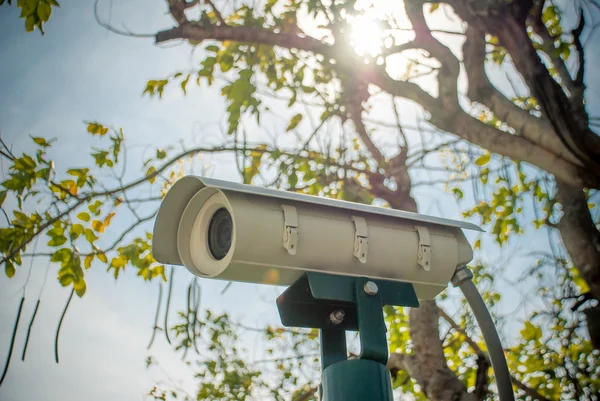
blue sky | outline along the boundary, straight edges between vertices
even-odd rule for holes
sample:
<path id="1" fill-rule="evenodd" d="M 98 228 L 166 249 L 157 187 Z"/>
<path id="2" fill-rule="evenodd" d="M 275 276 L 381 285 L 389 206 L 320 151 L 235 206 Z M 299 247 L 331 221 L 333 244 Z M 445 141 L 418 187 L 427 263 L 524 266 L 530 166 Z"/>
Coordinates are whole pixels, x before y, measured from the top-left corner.
<path id="1" fill-rule="evenodd" d="M 91 1 L 62 1 L 62 8 L 54 13 L 43 38 L 38 32 L 26 34 L 16 8 L 3 6 L 0 11 L 0 130 L 6 142 L 18 152 L 30 149 L 29 134 L 59 138 L 51 153 L 59 169 L 78 164 L 89 164 L 89 141 L 83 121 L 97 120 L 125 129 L 127 145 L 139 159 L 147 145 L 168 147 L 181 141 L 198 144 L 219 141 L 219 135 L 206 128 L 222 120 L 224 108 L 217 89 L 195 91 L 185 100 L 179 92 L 166 95 L 161 101 L 141 97 L 146 80 L 163 77 L 172 72 L 192 66 L 190 47 L 156 47 L 151 39 L 132 39 L 112 35 L 95 23 Z M 51 269 L 24 363 L 20 359 L 26 325 L 31 315 L 42 284 L 46 263 L 36 261 L 27 287 L 26 302 L 8 377 L 0 392 L 1 400 L 71 400 L 142 399 L 156 380 L 165 376 L 159 371 L 146 371 L 144 364 L 154 316 L 157 287 L 129 274 L 117 281 L 100 266 L 94 266 L 88 273 L 88 291 L 83 299 L 75 298 L 65 319 L 60 341 L 61 349 L 59 366 L 54 363 L 53 350 L 54 332 L 68 293 L 56 282 L 56 269 Z M 227 297 L 218 295 L 226 283 L 218 281 L 202 281 L 202 305 L 215 310 L 227 310 L 250 325 L 278 321 L 275 307 L 264 300 L 275 298 L 277 289 L 237 284 Z M 164 1 L 123 1 L 112 7 L 113 21 L 120 23 L 123 19 L 129 28 L 153 31 L 171 25 Z M 21 286 L 26 280 L 26 269 L 21 269 L 12 280 L 0 274 L 0 321 L 7 323 L 0 325 L 0 360 L 5 360 L 11 331 L 21 294 Z M 158 340 L 152 350 L 173 377 L 189 378 L 189 373 L 163 340 Z M 207 158 L 215 167 L 213 175 L 221 178 L 236 179 L 231 157 Z M 183 306 L 185 286 L 190 277 L 183 268 L 175 276 L 173 311 Z"/>
<path id="2" fill-rule="evenodd" d="M 112 34 L 98 26 L 93 16 L 93 1 L 64 0 L 47 25 L 44 38 L 38 32 L 26 34 L 16 8 L 3 6 L 0 11 L 0 130 L 4 139 L 18 152 L 30 149 L 30 135 L 60 138 L 51 153 L 59 168 L 90 162 L 88 152 L 91 141 L 85 133 L 84 121 L 95 120 L 123 128 L 127 136 L 127 146 L 139 159 L 147 147 L 167 147 L 182 141 L 194 145 L 217 143 L 222 139 L 217 127 L 223 120 L 225 107 L 216 87 L 193 90 L 184 98 L 179 91 L 168 91 L 161 101 L 140 96 L 147 80 L 165 77 L 175 71 L 193 67 L 201 55 L 192 53 L 190 46 L 176 45 L 155 46 L 152 39 L 126 38 Z M 145 348 L 150 336 L 155 308 L 157 287 L 129 274 L 115 282 L 102 266 L 94 266 L 87 275 L 88 291 L 83 299 L 75 299 L 66 318 L 61 335 L 61 364 L 55 365 L 53 358 L 54 331 L 68 293 L 55 280 L 56 269 L 51 269 L 25 362 L 19 361 L 24 332 L 42 284 L 46 263 L 40 260 L 34 263 L 31 278 L 26 287 L 26 303 L 7 382 L 0 389 L 0 400 L 72 400 L 141 399 L 163 373 L 144 369 L 144 360 L 148 353 Z M 226 282 L 202 280 L 203 306 L 216 310 L 227 310 L 247 323 L 257 326 L 278 321 L 274 300 L 281 289 L 251 285 L 237 284 L 223 296 L 219 294 Z M 103 0 L 101 4 L 102 15 L 119 27 L 123 22 L 129 30 L 140 32 L 152 32 L 172 26 L 164 0 L 141 0 L 115 1 Z M 13 322 L 22 291 L 20 287 L 27 279 L 27 269 L 21 269 L 11 281 L 0 273 L 0 322 Z M 460 217 L 460 209 L 450 195 L 442 195 L 440 190 L 416 190 L 422 212 L 452 218 Z M 158 357 L 173 377 L 180 377 L 193 388 L 187 371 L 164 341 L 157 341 L 151 353 Z M 225 179 L 238 179 L 232 157 L 225 155 L 204 158 L 202 162 L 213 166 L 212 176 Z M 183 305 L 184 284 L 188 283 L 189 273 L 182 268 L 175 277 L 174 310 Z M 12 324 L 0 326 L 0 362 L 5 360 Z M 534 233 L 521 241 L 526 245 L 544 243 L 544 233 Z M 407 106 L 404 116 L 410 124 L 416 120 L 415 108 Z M 497 250 L 490 249 L 488 257 L 500 256 Z"/>

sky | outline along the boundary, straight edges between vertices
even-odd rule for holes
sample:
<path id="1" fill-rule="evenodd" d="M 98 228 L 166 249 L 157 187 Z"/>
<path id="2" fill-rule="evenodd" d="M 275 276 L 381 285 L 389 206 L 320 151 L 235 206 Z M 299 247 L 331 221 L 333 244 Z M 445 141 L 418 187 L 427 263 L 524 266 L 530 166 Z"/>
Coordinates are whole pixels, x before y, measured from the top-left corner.
<path id="1" fill-rule="evenodd" d="M 167 91 L 162 100 L 141 96 L 146 80 L 164 77 L 175 71 L 193 67 L 201 55 L 192 52 L 189 46 L 166 45 L 156 46 L 151 39 L 121 37 L 108 32 L 95 22 L 92 0 L 62 0 L 60 9 L 54 12 L 43 37 L 37 32 L 26 34 L 16 7 L 0 7 L 0 131 L 4 140 L 18 152 L 31 149 L 29 135 L 60 138 L 51 153 L 59 169 L 80 163 L 89 163 L 88 148 L 94 143 L 85 133 L 85 121 L 97 121 L 124 128 L 131 153 L 140 159 L 148 147 L 168 147 L 181 141 L 188 145 L 215 144 L 223 139 L 217 127 L 223 122 L 225 106 L 216 87 L 193 90 L 184 98 L 179 91 Z M 84 298 L 75 298 L 65 319 L 60 338 L 60 364 L 55 364 L 53 354 L 54 332 L 68 293 L 55 279 L 56 271 L 52 269 L 44 286 L 45 262 L 35 260 L 29 280 L 27 269 L 20 269 L 11 281 L 0 273 L 0 362 L 5 360 L 11 333 L 14 320 L 21 295 L 25 293 L 26 300 L 8 377 L 0 392 L 0 400 L 132 400 L 143 399 L 156 380 L 164 377 L 163 371 L 145 369 L 144 360 L 150 354 L 156 356 L 170 376 L 183 380 L 186 387 L 194 389 L 189 373 L 165 341 L 157 341 L 151 351 L 146 350 L 153 323 L 157 289 L 156 283 L 145 283 L 130 272 L 116 282 L 101 266 L 95 266 L 86 273 L 88 288 Z M 226 282 L 201 279 L 203 307 L 218 311 L 227 311 L 246 324 L 256 326 L 279 321 L 273 300 L 283 289 L 236 283 L 225 295 L 220 294 Z M 104 18 L 135 32 L 153 32 L 173 26 L 163 0 L 102 0 L 100 9 Z M 422 212 L 452 218 L 460 218 L 460 208 L 450 195 L 419 190 L 417 196 Z M 232 158 L 226 155 L 205 157 L 201 162 L 210 165 L 212 177 L 239 180 Z M 41 290 L 43 297 L 25 362 L 20 360 L 25 328 Z M 175 275 L 173 310 L 183 305 L 189 273 L 182 267 Z M 404 116 L 409 123 L 416 121 L 416 113 L 407 106 Z M 523 241 L 541 241 L 539 232 Z M 490 256 L 501 256 L 495 251 L 490 251 Z"/>
<path id="2" fill-rule="evenodd" d="M 123 128 L 127 136 L 127 146 L 140 157 L 147 145 L 168 147 L 182 140 L 189 144 L 212 143 L 221 141 L 219 130 L 206 129 L 222 121 L 224 108 L 218 89 L 205 89 L 191 93 L 185 100 L 179 92 L 168 94 L 160 101 L 141 96 L 146 80 L 161 78 L 174 71 L 192 66 L 190 47 L 154 46 L 152 39 L 135 39 L 116 36 L 97 25 L 93 15 L 93 2 L 64 0 L 60 9 L 53 14 L 43 37 L 37 32 L 26 34 L 16 8 L 3 6 L 0 11 L 0 130 L 5 141 L 17 152 L 31 149 L 29 134 L 60 139 L 50 153 L 59 169 L 79 163 L 89 163 L 88 151 L 91 141 L 86 133 L 84 121 L 100 121 Z M 46 262 L 36 261 L 28 284 L 21 324 L 8 376 L 0 391 L 1 400 L 140 400 L 164 374 L 161 370 L 146 370 L 144 360 L 148 354 L 155 355 L 173 378 L 189 378 L 190 374 L 164 341 L 157 340 L 150 353 L 146 349 L 151 332 L 156 304 L 157 285 L 143 282 L 131 272 L 117 281 L 100 266 L 95 266 L 87 272 L 88 290 L 84 297 L 74 299 L 66 316 L 60 338 L 60 364 L 55 364 L 53 353 L 54 332 L 68 294 L 56 281 L 56 272 L 53 268 L 46 283 L 25 362 L 20 360 L 26 328 L 44 280 Z M 231 290 L 236 296 L 220 296 L 226 282 L 203 280 L 202 284 L 202 306 L 217 311 L 227 311 L 249 325 L 263 326 L 265 322 L 276 323 L 278 318 L 273 300 L 282 289 L 236 284 Z M 116 24 L 125 21 L 129 29 L 143 28 L 151 32 L 171 25 L 164 1 L 117 1 L 112 10 Z M 12 328 L 22 292 L 20 288 L 27 278 L 27 269 L 21 269 L 12 280 L 0 274 L 0 360 L 5 360 Z M 213 176 L 225 179 L 237 179 L 232 159 L 219 157 L 206 160 L 215 167 Z M 182 268 L 176 271 L 174 283 L 173 311 L 183 306 L 185 286 L 191 276 Z"/>

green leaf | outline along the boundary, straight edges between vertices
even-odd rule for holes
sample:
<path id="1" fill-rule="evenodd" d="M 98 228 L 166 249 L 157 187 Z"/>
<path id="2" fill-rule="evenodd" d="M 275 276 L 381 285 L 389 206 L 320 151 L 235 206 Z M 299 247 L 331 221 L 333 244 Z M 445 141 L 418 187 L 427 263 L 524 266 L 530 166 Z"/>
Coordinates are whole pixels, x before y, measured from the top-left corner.
<path id="1" fill-rule="evenodd" d="M 43 2 L 40 2 L 37 8 L 37 14 L 40 20 L 43 21 L 48 21 L 52 11 L 51 6 Z"/>
<path id="2" fill-rule="evenodd" d="M 481 166 L 485 165 L 486 164 L 490 161 L 491 155 L 488 153 L 486 153 L 475 160 L 475 164 Z"/>
<path id="3" fill-rule="evenodd" d="M 296 128 L 303 118 L 303 115 L 299 113 L 298 113 L 291 118 L 290 122 L 286 128 L 286 132 L 288 132 Z"/>
<path id="4" fill-rule="evenodd" d="M 219 46 L 214 45 L 210 45 L 206 47 L 205 50 L 208 51 L 216 53 L 220 50 Z"/>
<path id="5" fill-rule="evenodd" d="M 75 240 L 76 239 L 84 233 L 84 229 L 83 225 L 77 223 L 72 225 L 70 231 L 70 236 L 72 240 Z"/>
<path id="6" fill-rule="evenodd" d="M 9 260 L 8 259 L 5 263 L 5 272 L 8 278 L 12 278 L 14 275 L 16 271 L 16 270 L 13 263 Z"/>
<path id="7" fill-rule="evenodd" d="M 234 60 L 232 55 L 228 54 L 223 54 L 219 59 L 219 65 L 221 69 L 222 72 L 228 72 L 232 68 L 234 64 Z"/>
<path id="8" fill-rule="evenodd" d="M 0 207 L 1 207 L 6 198 L 7 194 L 7 191 L 5 190 L 1 191 L 0 192 Z"/>
<path id="9" fill-rule="evenodd" d="M 50 145 L 44 138 L 40 137 L 32 137 L 33 141 L 37 144 L 44 147 L 48 147 Z"/>
<path id="10" fill-rule="evenodd" d="M 85 280 L 81 279 L 78 279 L 80 280 L 74 282 L 73 287 L 76 293 L 79 297 L 81 297 L 85 294 L 86 290 L 86 284 Z"/>
<path id="11" fill-rule="evenodd" d="M 26 31 L 27 32 L 31 32 L 33 31 L 35 27 L 36 19 L 34 15 L 29 15 L 26 19 L 25 23 Z"/>
<path id="12" fill-rule="evenodd" d="M 87 241 L 91 244 L 93 244 L 98 238 L 91 229 L 87 228 L 86 228 L 84 232 L 84 235 Z"/>
<path id="13" fill-rule="evenodd" d="M 167 153 L 163 150 L 159 148 L 159 149 L 156 150 L 156 158 L 160 160 L 164 159 L 167 155 Z"/>
<path id="14" fill-rule="evenodd" d="M 59 283 L 60 281 L 61 285 L 65 287 L 69 285 L 74 281 L 73 279 L 73 275 L 69 274 L 70 275 L 65 275 L 59 278 Z"/>
<path id="15" fill-rule="evenodd" d="M 86 212 L 80 212 L 76 217 L 81 220 L 85 222 L 88 222 L 90 219 L 90 215 Z"/>
<path id="16" fill-rule="evenodd" d="M 59 246 L 64 244 L 67 240 L 68 239 L 64 236 L 55 236 L 48 242 L 48 246 Z"/>
<path id="17" fill-rule="evenodd" d="M 440 5 L 440 3 L 430 3 L 430 13 L 432 13 L 438 9 Z"/>
<path id="18" fill-rule="evenodd" d="M 455 195 L 457 199 L 461 199 L 465 196 L 464 195 L 463 191 L 459 188 L 453 188 L 452 191 L 454 195 Z"/>

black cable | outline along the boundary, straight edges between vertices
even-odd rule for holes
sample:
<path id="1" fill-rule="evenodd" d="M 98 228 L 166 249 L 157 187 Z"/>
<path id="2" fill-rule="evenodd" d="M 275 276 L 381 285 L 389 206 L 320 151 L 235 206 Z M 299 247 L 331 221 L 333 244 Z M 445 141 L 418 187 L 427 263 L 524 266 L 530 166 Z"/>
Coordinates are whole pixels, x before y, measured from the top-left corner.
<path id="1" fill-rule="evenodd" d="M 40 304 L 40 299 L 38 299 L 32 316 L 29 324 L 28 327 L 25 341 L 22 354 L 22 361 L 26 360 L 25 359 L 27 349 L 32 327 Z"/>
<path id="2" fill-rule="evenodd" d="M 64 318 L 65 316 L 71 301 L 74 293 L 74 289 L 72 289 L 66 304 L 61 315 L 58 326 L 56 331 L 55 340 L 55 359 L 56 363 L 59 363 L 58 350 L 58 344 L 60 332 Z"/>
<path id="3" fill-rule="evenodd" d="M 25 298 L 26 297 L 22 296 L 18 310 L 17 315 L 16 321 L 14 327 L 11 339 L 10 346 L 4 370 L 0 379 L 0 386 L 1 386 L 6 376 L 8 371 L 13 350 L 19 323 Z"/>

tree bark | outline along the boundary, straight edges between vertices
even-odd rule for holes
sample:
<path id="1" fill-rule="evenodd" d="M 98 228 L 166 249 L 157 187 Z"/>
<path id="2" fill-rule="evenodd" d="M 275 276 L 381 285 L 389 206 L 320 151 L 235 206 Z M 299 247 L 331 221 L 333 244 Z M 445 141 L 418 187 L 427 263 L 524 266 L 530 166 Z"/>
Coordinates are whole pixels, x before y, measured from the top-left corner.
<path id="1" fill-rule="evenodd" d="M 475 396 L 469 393 L 464 385 L 449 368 L 447 365 L 439 335 L 439 314 L 435 301 L 421 301 L 419 308 L 410 308 L 410 332 L 414 350 L 414 355 L 417 362 L 413 371 L 413 377 L 419 384 L 427 396 L 431 401 L 470 400 L 476 400 Z"/>
<path id="2" fill-rule="evenodd" d="M 586 198 L 582 188 L 571 185 L 562 181 L 557 181 L 557 187 L 558 191 L 557 198 L 562 207 L 563 215 L 557 226 L 564 245 L 573 263 L 587 283 L 594 298 L 600 301 L 600 233 L 596 228 L 590 214 Z"/>

